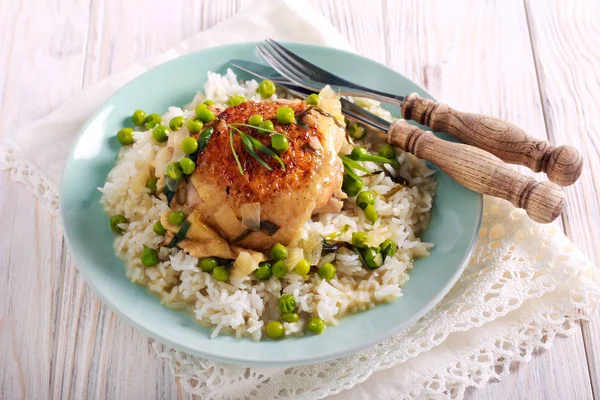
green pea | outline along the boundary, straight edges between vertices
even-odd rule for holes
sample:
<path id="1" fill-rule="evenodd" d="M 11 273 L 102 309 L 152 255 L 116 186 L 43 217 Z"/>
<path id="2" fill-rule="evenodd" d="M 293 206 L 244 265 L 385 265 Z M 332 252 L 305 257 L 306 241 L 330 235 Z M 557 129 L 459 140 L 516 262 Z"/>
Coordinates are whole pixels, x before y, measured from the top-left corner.
<path id="1" fill-rule="evenodd" d="M 268 337 L 275 339 L 278 339 L 284 336 L 285 331 L 282 323 L 278 321 L 273 320 L 268 323 L 265 328 L 265 331 Z"/>
<path id="2" fill-rule="evenodd" d="M 144 127 L 146 131 L 147 131 L 154 129 L 157 125 L 158 127 L 158 123 L 151 121 L 152 122 L 147 122 Z"/>
<path id="3" fill-rule="evenodd" d="M 160 220 L 159 220 L 157 221 L 156 221 L 153 227 L 153 231 L 158 235 L 160 236 L 164 236 L 166 232 L 166 230 L 162 224 Z"/>
<path id="4" fill-rule="evenodd" d="M 363 147 L 359 146 L 354 148 L 349 156 L 351 159 L 358 160 L 363 157 L 369 155 L 368 151 Z"/>
<path id="5" fill-rule="evenodd" d="M 311 267 L 309 262 L 305 259 L 301 259 L 296 265 L 294 268 L 294 270 L 296 273 L 304 278 L 306 278 L 309 272 Z"/>
<path id="6" fill-rule="evenodd" d="M 271 249 L 270 254 L 271 258 L 277 261 L 286 259 L 288 255 L 288 252 L 286 247 L 280 243 L 276 243 Z"/>
<path id="7" fill-rule="evenodd" d="M 185 175 L 190 175 L 194 171 L 196 166 L 194 162 L 189 158 L 185 157 L 181 159 L 179 163 L 182 171 Z"/>
<path id="8" fill-rule="evenodd" d="M 362 125 L 356 123 L 351 126 L 348 130 L 349 135 L 354 139 L 359 140 L 364 139 L 367 133 L 365 129 Z"/>
<path id="9" fill-rule="evenodd" d="M 200 122 L 206 123 L 210 122 L 216 118 L 213 112 L 206 107 L 206 106 L 202 107 L 202 105 L 201 105 L 197 107 L 195 111 L 196 117 Z"/>
<path id="10" fill-rule="evenodd" d="M 384 145 L 380 147 L 378 151 L 378 155 L 389 159 L 395 159 L 396 156 L 396 152 L 394 147 L 389 144 L 384 144 Z"/>
<path id="11" fill-rule="evenodd" d="M 364 185 L 362 180 L 355 180 L 350 174 L 345 174 L 343 178 L 342 190 L 350 197 L 356 196 L 362 189 Z"/>
<path id="12" fill-rule="evenodd" d="M 185 154 L 192 154 L 197 151 L 198 147 L 198 143 L 196 139 L 192 137 L 187 137 L 182 140 L 182 148 Z"/>
<path id="13" fill-rule="evenodd" d="M 153 177 L 150 177 L 147 181 L 145 187 L 149 189 L 150 189 L 150 194 L 152 195 L 156 194 L 157 188 L 157 178 Z"/>
<path id="14" fill-rule="evenodd" d="M 361 250 L 363 258 L 367 267 L 373 269 L 379 268 L 382 264 L 383 259 L 381 254 L 378 248 L 371 247 Z"/>
<path id="15" fill-rule="evenodd" d="M 399 170 L 401 166 L 400 162 L 394 158 L 389 160 L 389 165 L 395 170 Z"/>
<path id="16" fill-rule="evenodd" d="M 158 254 L 156 250 L 152 248 L 150 248 L 144 245 L 144 247 L 140 257 L 142 264 L 149 267 L 154 266 L 158 264 L 159 260 Z"/>
<path id="17" fill-rule="evenodd" d="M 272 274 L 277 277 L 279 278 L 283 278 L 287 275 L 288 271 L 285 260 L 279 260 L 272 265 Z"/>
<path id="18" fill-rule="evenodd" d="M 174 225 L 181 225 L 185 219 L 185 214 L 181 211 L 174 211 L 169 214 L 168 218 L 170 223 Z"/>
<path id="19" fill-rule="evenodd" d="M 235 95 L 229 98 L 226 102 L 227 105 L 232 106 L 237 106 L 247 101 L 245 97 L 235 94 Z"/>
<path id="20" fill-rule="evenodd" d="M 316 334 L 319 334 L 323 332 L 325 328 L 325 324 L 323 320 L 318 317 L 314 317 L 309 320 L 309 321 L 307 325 L 307 329 L 312 332 Z"/>
<path id="21" fill-rule="evenodd" d="M 318 105 L 318 104 L 320 101 L 320 97 L 318 94 L 312 93 L 314 94 L 310 94 L 306 99 L 306 104 L 311 105 Z"/>
<path id="22" fill-rule="evenodd" d="M 130 145 L 134 143 L 133 133 L 133 129 L 129 128 L 121 128 L 117 133 L 117 138 L 121 145 L 125 146 L 126 145 Z"/>
<path id="23" fill-rule="evenodd" d="M 218 281 L 225 282 L 229 280 L 230 276 L 230 274 L 226 267 L 222 266 L 218 266 L 213 269 L 213 277 Z"/>
<path id="24" fill-rule="evenodd" d="M 324 263 L 318 270 L 318 275 L 323 279 L 327 281 L 329 281 L 335 277 L 337 271 L 336 268 L 333 264 L 329 263 Z"/>
<path id="25" fill-rule="evenodd" d="M 142 110 L 136 110 L 132 115 L 132 121 L 134 125 L 139 126 L 143 125 L 146 121 L 146 113 Z"/>
<path id="26" fill-rule="evenodd" d="M 356 203 L 360 208 L 364 210 L 368 205 L 370 205 L 374 204 L 375 200 L 375 195 L 373 192 L 369 191 L 363 191 L 358 194 L 358 195 L 356 199 Z"/>
<path id="27" fill-rule="evenodd" d="M 365 232 L 353 232 L 352 235 L 352 243 L 355 247 L 359 248 L 363 248 L 366 247 L 366 242 L 368 241 L 369 237 L 367 233 Z"/>
<path id="28" fill-rule="evenodd" d="M 266 120 L 259 124 L 259 128 L 269 131 L 274 131 L 274 125 L 272 121 L 268 120 Z M 265 133 L 267 132 L 261 131 L 259 130 L 260 133 Z"/>
<path id="29" fill-rule="evenodd" d="M 255 115 L 250 116 L 248 120 L 248 123 L 253 126 L 261 126 L 259 125 L 263 122 L 263 118 L 262 116 L 258 114 L 253 114 Z"/>
<path id="30" fill-rule="evenodd" d="M 392 257 L 396 252 L 397 248 L 396 243 L 391 240 L 388 239 L 383 242 L 379 245 L 380 253 L 381 251 L 382 255 L 388 257 Z"/>
<path id="31" fill-rule="evenodd" d="M 195 118 L 190 118 L 187 122 L 187 128 L 190 133 L 197 133 L 201 131 L 203 127 L 203 122 L 198 120 Z"/>
<path id="32" fill-rule="evenodd" d="M 110 218 L 110 227 L 113 232 L 117 234 L 122 234 L 123 230 L 117 225 L 121 224 L 126 223 L 128 222 L 126 218 L 121 215 L 117 215 Z"/>
<path id="33" fill-rule="evenodd" d="M 373 204 L 371 204 L 365 207 L 364 211 L 365 216 L 369 221 L 373 222 L 377 221 L 378 217 L 378 215 Z"/>
<path id="34" fill-rule="evenodd" d="M 150 113 L 146 118 L 145 122 L 148 123 L 153 122 L 157 124 L 160 124 L 162 120 L 161 116 L 159 114 L 155 113 Z"/>
<path id="35" fill-rule="evenodd" d="M 164 142 L 168 140 L 168 135 L 167 135 L 169 131 L 167 127 L 161 125 L 154 127 L 152 135 L 153 135 L 154 140 L 158 142 Z"/>
<path id="36" fill-rule="evenodd" d="M 261 262 L 258 267 L 253 273 L 256 278 L 262 280 L 266 280 L 270 278 L 272 276 L 271 265 L 269 262 Z"/>
<path id="37" fill-rule="evenodd" d="M 218 265 L 218 260 L 214 257 L 206 257 L 199 260 L 199 264 L 198 264 L 200 269 L 205 272 L 213 272 L 213 271 Z"/>
<path id="38" fill-rule="evenodd" d="M 217 103 L 212 100 L 208 99 L 206 100 L 201 104 L 207 105 L 205 106 L 210 106 L 215 104 Z"/>
<path id="39" fill-rule="evenodd" d="M 288 138 L 284 135 L 280 134 L 274 134 L 271 139 L 271 147 L 276 151 L 280 153 L 281 153 L 285 152 L 288 148 L 289 146 L 289 142 Z"/>
<path id="40" fill-rule="evenodd" d="M 165 171 L 165 174 L 172 179 L 176 181 L 180 180 L 183 176 L 183 172 L 179 163 L 175 162 L 171 162 L 173 163 L 168 164 Z"/>
<path id="41" fill-rule="evenodd" d="M 281 107 L 277 109 L 276 113 L 276 117 L 279 123 L 285 124 L 289 124 L 295 121 L 295 116 L 294 111 L 292 108 L 288 107 Z"/>
<path id="42" fill-rule="evenodd" d="M 176 131 L 180 129 L 185 123 L 185 118 L 181 116 L 176 116 L 169 121 L 169 127 L 172 131 Z"/>
<path id="43" fill-rule="evenodd" d="M 267 99 L 273 96 L 273 95 L 276 91 L 276 87 L 273 81 L 269 80 L 263 80 L 259 85 L 257 90 L 260 95 L 263 99 Z"/>
<path id="44" fill-rule="evenodd" d="M 289 313 L 283 313 L 281 316 L 281 317 L 284 322 L 293 323 L 299 321 L 300 317 L 301 316 L 297 313 L 295 312 L 291 312 Z"/>
<path id="45" fill-rule="evenodd" d="M 279 298 L 278 305 L 279 308 L 282 313 L 287 313 L 292 312 L 295 310 L 296 306 L 296 301 L 293 295 L 289 294 L 284 294 Z"/>

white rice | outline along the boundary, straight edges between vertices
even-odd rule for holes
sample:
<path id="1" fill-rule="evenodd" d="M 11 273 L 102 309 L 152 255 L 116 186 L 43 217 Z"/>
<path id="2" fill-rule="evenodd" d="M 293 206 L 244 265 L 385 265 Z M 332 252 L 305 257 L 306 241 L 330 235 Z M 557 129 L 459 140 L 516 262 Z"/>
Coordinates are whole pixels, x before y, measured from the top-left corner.
<path id="1" fill-rule="evenodd" d="M 436 184 L 433 173 L 423 161 L 400 151 L 397 158 L 402 165 L 399 174 L 409 184 L 387 199 L 377 196 L 375 207 L 380 218 L 374 223 L 368 221 L 352 199 L 346 201 L 343 211 L 337 214 L 322 214 L 307 222 L 301 237 L 306 240 L 312 235 L 327 235 L 343 229 L 346 225 L 350 228 L 337 239 L 351 242 L 352 232 L 376 230 L 394 241 L 398 247 L 397 255 L 387 258 L 383 266 L 373 271 L 363 268 L 357 255 L 348 251 L 342 251 L 322 262 L 331 261 L 337 267 L 337 277 L 328 282 L 319 278 L 317 274 L 309 274 L 307 280 L 292 272 L 282 279 L 273 277 L 264 282 L 250 277 L 221 283 L 197 267 L 198 259 L 178 250 L 159 246 L 163 239 L 153 232 L 153 225 L 168 208 L 166 201 L 150 196 L 145 184 L 150 175 L 149 167 L 162 145 L 153 141 L 151 132 L 134 132 L 135 144 L 122 148 L 115 166 L 110 172 L 104 187 L 99 189 L 103 194 L 102 203 L 109 215 L 124 215 L 129 222 L 120 226 L 124 229 L 123 235 L 116 236 L 114 243 L 115 251 L 125 262 L 127 275 L 131 281 L 145 286 L 169 307 L 189 310 L 201 324 L 214 328 L 211 338 L 222 332 L 232 333 L 237 337 L 248 336 L 257 341 L 262 338 L 264 324 L 273 319 L 280 319 L 277 302 L 282 293 L 293 293 L 302 319 L 294 323 L 284 323 L 285 335 L 303 335 L 306 323 L 311 316 L 319 316 L 328 324 L 337 324 L 339 318 L 347 313 L 369 309 L 378 303 L 391 301 L 402 295 L 401 288 L 408 280 L 414 257 L 428 256 L 432 244 L 421 242 L 418 236 L 428 225 Z M 179 114 L 190 118 L 196 105 L 209 98 L 221 105 L 233 94 L 243 95 L 246 99 L 259 101 L 256 81 L 239 82 L 232 71 L 228 70 L 225 76 L 209 72 L 203 92 L 199 92 L 186 108 L 170 107 L 163 117 L 164 122 Z M 365 187 L 383 196 L 397 185 L 384 172 L 364 179 Z M 144 267 L 139 258 L 144 245 L 158 249 L 161 261 L 156 267 Z M 356 103 L 390 121 L 393 117 L 372 100 L 355 99 Z M 361 141 L 362 145 L 375 151 L 383 142 L 381 135 L 373 134 L 368 135 L 370 142 Z M 364 161 L 364 166 L 370 171 L 381 170 L 378 165 Z"/>

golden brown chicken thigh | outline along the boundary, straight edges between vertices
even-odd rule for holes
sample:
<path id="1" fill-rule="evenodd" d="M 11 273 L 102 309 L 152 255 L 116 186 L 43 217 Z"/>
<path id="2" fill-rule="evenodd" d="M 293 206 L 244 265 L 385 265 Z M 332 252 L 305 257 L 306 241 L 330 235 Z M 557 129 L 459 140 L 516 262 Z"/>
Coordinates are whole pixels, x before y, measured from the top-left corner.
<path id="1" fill-rule="evenodd" d="M 209 143 L 196 161 L 196 168 L 190 179 L 198 194 L 195 210 L 203 221 L 233 245 L 256 250 L 266 250 L 276 243 L 288 244 L 295 238 L 315 210 L 335 211 L 336 204 L 342 205 L 340 200 L 331 202 L 332 196 L 344 196 L 340 189 L 344 166 L 336 155 L 345 139 L 344 131 L 329 113 L 308 108 L 305 102 L 299 101 L 281 101 L 245 102 L 238 106 L 226 108 L 219 116 Z M 275 130 L 286 135 L 289 141 L 289 148 L 280 155 L 285 169 L 274 158 L 261 155 L 272 169 L 268 170 L 243 148 L 240 135 L 235 131 L 231 134 L 230 124 L 247 123 L 249 116 L 258 114 L 274 123 Z M 278 107 L 291 107 L 297 117 L 296 123 L 282 124 L 277 122 L 276 114 Z M 238 126 L 236 127 L 269 147 L 271 137 L 253 128 Z M 238 219 L 246 216 L 244 210 L 256 214 L 249 225 L 256 224 L 258 216 L 261 225 L 272 228 L 252 231 Z M 241 175 L 231 147 L 236 150 L 243 173 Z"/>

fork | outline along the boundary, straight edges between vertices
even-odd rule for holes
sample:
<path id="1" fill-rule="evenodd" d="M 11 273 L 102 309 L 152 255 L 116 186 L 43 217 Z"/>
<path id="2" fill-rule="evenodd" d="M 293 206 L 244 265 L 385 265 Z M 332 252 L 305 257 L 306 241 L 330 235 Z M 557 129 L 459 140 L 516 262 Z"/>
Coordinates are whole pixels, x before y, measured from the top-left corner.
<path id="1" fill-rule="evenodd" d="M 510 168 L 506 163 L 486 151 L 470 145 L 448 142 L 435 137 L 431 132 L 425 131 L 402 120 L 391 123 L 341 97 L 342 110 L 343 114 L 364 124 L 387 133 L 387 142 L 436 165 L 460 184 L 474 191 L 507 200 L 517 207 L 524 209 L 532 220 L 542 223 L 552 222 L 561 214 L 564 206 L 564 193 L 559 186 L 550 182 L 538 182 Z M 298 97 L 304 98 L 314 91 L 293 84 L 289 80 L 279 77 L 268 67 L 242 60 L 230 60 L 230 64 L 261 79 L 269 79 Z"/>
<path id="2" fill-rule="evenodd" d="M 256 46 L 258 52 L 266 62 L 282 75 L 298 85 L 317 92 L 327 83 L 339 89 L 341 95 L 366 97 L 398 105 L 404 118 L 412 120 L 429 127 L 433 130 L 447 132 L 464 142 L 488 151 L 506 162 L 525 166 L 536 172 L 544 171 L 550 180 L 562 186 L 572 185 L 579 177 L 583 166 L 583 158 L 575 147 L 568 145 L 554 147 L 547 141 L 537 139 L 510 122 L 495 117 L 457 111 L 446 104 L 423 98 L 416 93 L 412 93 L 405 97 L 391 94 L 367 88 L 341 78 L 313 64 L 294 53 L 272 39 L 268 39 Z"/>

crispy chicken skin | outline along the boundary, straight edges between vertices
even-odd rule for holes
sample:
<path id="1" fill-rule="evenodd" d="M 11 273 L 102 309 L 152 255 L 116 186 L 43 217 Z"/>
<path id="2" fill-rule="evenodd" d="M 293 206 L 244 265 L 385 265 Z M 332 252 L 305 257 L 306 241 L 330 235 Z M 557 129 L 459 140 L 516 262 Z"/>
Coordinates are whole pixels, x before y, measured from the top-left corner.
<path id="1" fill-rule="evenodd" d="M 275 243 L 290 244 L 315 210 L 335 211 L 336 205 L 341 205 L 341 201 L 335 198 L 331 201 L 333 194 L 340 198 L 343 166 L 337 154 L 345 139 L 344 130 L 337 125 L 333 116 L 311 109 L 291 124 L 277 123 L 276 112 L 280 106 L 291 107 L 297 116 L 309 107 L 302 101 L 280 101 L 249 102 L 225 109 L 214 124 L 214 132 L 206 148 L 198 157 L 195 170 L 189 179 L 197 192 L 195 212 L 206 224 L 227 239 L 232 245 L 262 251 L 267 250 Z M 279 156 L 285 165 L 285 171 L 274 158 L 259 153 L 272 169 L 271 171 L 258 163 L 244 148 L 239 133 L 233 133 L 233 147 L 237 154 L 244 173 L 241 174 L 231 149 L 229 124 L 246 123 L 252 114 L 261 114 L 264 120 L 272 120 L 276 131 L 285 134 L 289 140 L 289 149 Z M 222 227 L 228 222 L 220 220 L 223 213 L 217 212 L 228 205 L 238 218 L 242 215 L 239 207 L 251 203 L 260 203 L 260 220 L 270 222 L 280 227 L 271 237 L 262 231 L 254 231 L 241 240 L 233 241 L 233 233 Z M 239 126 L 237 128 L 259 140 L 266 146 L 270 145 L 270 135 L 259 133 L 256 129 Z"/>

